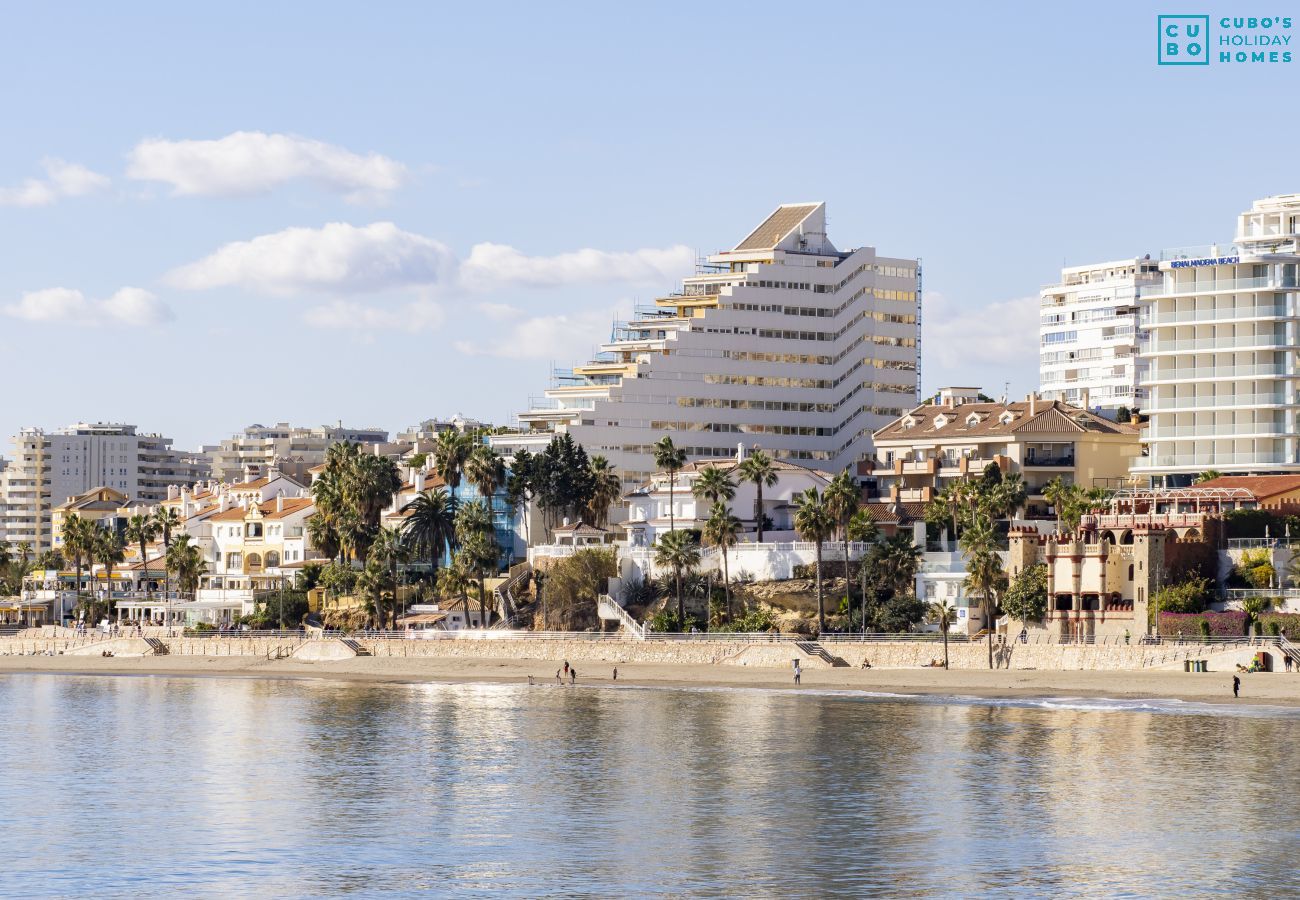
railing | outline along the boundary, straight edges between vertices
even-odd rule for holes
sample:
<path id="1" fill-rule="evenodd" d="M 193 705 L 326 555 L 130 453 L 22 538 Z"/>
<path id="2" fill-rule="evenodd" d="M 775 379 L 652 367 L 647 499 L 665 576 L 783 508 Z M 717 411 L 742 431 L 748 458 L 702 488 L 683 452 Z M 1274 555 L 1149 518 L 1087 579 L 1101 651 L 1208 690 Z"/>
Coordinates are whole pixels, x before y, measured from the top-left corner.
<path id="1" fill-rule="evenodd" d="M 1276 364 L 1257 364 L 1255 365 L 1223 366 L 1208 366 L 1166 370 L 1148 369 L 1141 380 L 1142 384 L 1148 385 L 1164 381 L 1182 381 L 1192 379 L 1215 379 L 1260 376 L 1282 375 L 1286 374 L 1284 367 Z"/>
<path id="2" fill-rule="evenodd" d="M 1075 458 L 1072 454 L 1068 456 L 1054 457 L 1042 457 L 1030 456 L 1024 460 L 1023 465 L 1027 467 L 1071 467 L 1075 465 Z"/>
<path id="3" fill-rule="evenodd" d="M 1259 289 L 1285 290 L 1296 287 L 1296 280 L 1292 278 L 1263 276 L 1246 278 L 1226 279 L 1211 281 L 1176 281 L 1172 284 L 1165 282 L 1140 288 L 1139 297 L 1146 298 L 1160 296 L 1180 296 L 1198 293 L 1220 293 Z"/>
<path id="4" fill-rule="evenodd" d="M 1258 334 L 1260 335 L 1226 336 L 1211 338 L 1172 340 L 1152 340 L 1147 342 L 1143 352 L 1150 354 L 1206 350 L 1224 350 L 1234 348 L 1245 348 L 1254 347 L 1267 348 L 1288 346 L 1285 336 L 1273 334 Z"/>
<path id="5" fill-rule="evenodd" d="M 821 633 L 816 640 L 820 643 L 878 643 L 882 642 L 943 643 L 942 632 L 876 633 L 849 633 Z M 976 641 L 976 637 L 963 632 L 950 632 L 948 636 L 949 643 L 966 643 Z"/>
<path id="6" fill-rule="evenodd" d="M 1282 405 L 1289 403 L 1282 392 L 1256 394 L 1237 394 L 1222 396 L 1202 396 L 1163 398 L 1151 401 L 1145 411 L 1168 411 L 1182 409 L 1236 407 L 1241 406 Z"/>
<path id="7" fill-rule="evenodd" d="M 1179 466 L 1196 467 L 1204 469 L 1225 465 L 1267 464 L 1274 465 L 1290 464 L 1294 462 L 1281 454 L 1255 453 L 1232 453 L 1172 454 L 1150 456 L 1138 463 L 1134 463 L 1130 468 L 1137 470 Z"/>
<path id="8" fill-rule="evenodd" d="M 1269 599 L 1275 598 L 1284 600 L 1300 598 L 1300 589 L 1294 588 L 1230 588 L 1225 590 L 1225 599 L 1229 602 L 1242 600 L 1257 597 Z"/>
<path id="9" fill-rule="evenodd" d="M 1288 433 L 1283 425 L 1276 423 L 1248 423 L 1239 424 L 1204 426 L 1179 426 L 1160 428 L 1149 428 L 1144 436 L 1146 440 L 1164 440 L 1184 438 L 1222 437 L 1228 435 L 1275 435 Z"/>
<path id="10" fill-rule="evenodd" d="M 619 604 L 608 595 L 601 595 L 598 600 L 597 612 L 600 617 L 606 620 L 617 621 L 628 634 L 640 640 L 645 640 L 646 634 L 646 627 L 638 622 Z"/>
<path id="11" fill-rule="evenodd" d="M 1300 542 L 1300 535 L 1294 538 L 1283 535 L 1264 538 L 1228 538 L 1227 543 L 1228 549 L 1239 548 L 1254 548 L 1269 547 L 1292 546 Z"/>

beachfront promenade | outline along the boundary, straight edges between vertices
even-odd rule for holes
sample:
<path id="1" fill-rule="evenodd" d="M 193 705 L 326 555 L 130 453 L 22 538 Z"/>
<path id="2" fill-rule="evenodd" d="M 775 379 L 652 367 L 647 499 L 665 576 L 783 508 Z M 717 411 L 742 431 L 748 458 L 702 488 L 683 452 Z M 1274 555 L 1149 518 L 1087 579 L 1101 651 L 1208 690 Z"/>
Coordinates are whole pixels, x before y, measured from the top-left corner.
<path id="1" fill-rule="evenodd" d="M 80 634 L 65 628 L 38 628 L 0 638 L 0 656 L 112 655 L 127 656 L 241 657 L 262 660 L 292 659 L 326 662 L 357 658 L 556 660 L 790 668 L 796 658 L 803 668 L 918 668 L 943 660 L 944 647 L 936 635 L 826 635 L 819 641 L 793 635 L 743 634 L 694 634 L 631 636 L 624 633 L 584 633 L 477 630 L 454 632 L 397 632 L 343 635 L 309 635 L 296 631 L 186 635 L 166 634 L 165 629 L 148 629 L 140 637 L 128 630 L 117 636 L 96 633 Z M 1268 654 L 1276 670 L 1283 670 L 1287 648 L 1278 637 L 1242 638 L 1138 645 L 1117 643 L 1065 644 L 1036 641 L 993 644 L 995 667 L 1003 670 L 1106 671 L 1183 668 L 1188 660 L 1207 660 L 1212 671 L 1233 671 L 1237 664 L 1248 665 L 1258 653 Z M 949 641 L 950 669 L 988 669 L 988 649 L 984 641 Z"/>

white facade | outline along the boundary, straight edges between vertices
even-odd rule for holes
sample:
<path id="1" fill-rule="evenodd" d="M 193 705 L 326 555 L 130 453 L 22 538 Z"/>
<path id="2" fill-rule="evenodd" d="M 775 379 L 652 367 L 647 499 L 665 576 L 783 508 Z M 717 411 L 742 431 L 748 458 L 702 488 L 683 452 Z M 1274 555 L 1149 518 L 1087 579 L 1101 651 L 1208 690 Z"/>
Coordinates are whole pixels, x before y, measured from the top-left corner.
<path id="1" fill-rule="evenodd" d="M 1040 385 L 1042 397 L 1092 409 L 1138 408 L 1143 405 L 1139 384 L 1144 366 L 1138 354 L 1137 299 L 1139 288 L 1159 281 L 1158 262 L 1146 257 L 1062 269 L 1061 283 L 1044 287 L 1040 294 Z"/>
<path id="2" fill-rule="evenodd" d="M 324 462 L 326 451 L 331 444 L 344 441 L 366 444 L 384 444 L 388 442 L 388 431 L 377 428 L 347 428 L 341 422 L 334 426 L 303 427 L 280 423 L 274 426 L 252 425 L 216 446 L 205 446 L 202 451 L 209 457 L 212 477 L 220 481 L 241 481 L 249 472 L 255 475 L 266 474 L 273 466 L 301 478 L 308 469 Z"/>
<path id="3" fill-rule="evenodd" d="M 1141 290 L 1142 354 L 1148 365 L 1145 382 L 1149 398 L 1143 409 L 1151 418 L 1144 435 L 1149 455 L 1139 460 L 1133 472 L 1179 483 L 1209 468 L 1228 473 L 1300 472 L 1297 348 L 1300 343 L 1300 299 L 1297 294 L 1297 266 L 1300 262 L 1300 195 L 1283 195 L 1260 200 L 1239 217 L 1235 243 L 1165 252 L 1160 263 L 1163 282 Z"/>
<path id="4" fill-rule="evenodd" d="M 97 487 L 109 487 L 121 492 L 134 502 L 155 503 L 167 498 L 169 488 L 193 484 L 207 468 L 201 458 L 171 449 L 171 439 L 155 434 L 137 434 L 133 424 L 81 423 L 55 431 L 24 427 L 13 439 L 14 456 L 0 475 L 0 516 L 5 540 L 13 543 L 28 542 L 35 552 L 51 548 L 51 519 L 54 506 Z"/>
<path id="5" fill-rule="evenodd" d="M 916 402 L 918 381 L 920 269 L 917 260 L 879 256 L 873 247 L 839 252 L 826 237 L 824 203 L 783 205 L 734 249 L 712 255 L 695 276 L 685 279 L 682 291 L 639 311 L 633 321 L 617 323 L 597 359 L 559 374 L 542 402 L 519 417 L 525 433 L 493 436 L 493 445 L 505 451 L 542 449 L 555 433 L 567 432 L 592 455 L 605 455 L 629 486 L 645 482 L 655 469 L 651 446 L 666 434 L 693 459 L 730 458 L 739 439 L 761 447 L 773 457 L 837 472 L 870 455 L 872 432 Z"/>

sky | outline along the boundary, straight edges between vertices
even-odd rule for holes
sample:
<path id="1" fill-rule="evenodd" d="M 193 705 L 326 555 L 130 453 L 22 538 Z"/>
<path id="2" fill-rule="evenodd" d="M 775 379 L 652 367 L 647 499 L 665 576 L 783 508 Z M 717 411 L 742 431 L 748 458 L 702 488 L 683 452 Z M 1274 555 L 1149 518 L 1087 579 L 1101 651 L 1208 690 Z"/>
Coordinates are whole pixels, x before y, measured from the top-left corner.
<path id="1" fill-rule="evenodd" d="M 608 334 L 612 320 L 675 286 L 699 255 L 735 245 L 780 202 L 826 201 L 832 242 L 924 261 L 923 388 L 955 383 L 1020 394 L 1037 387 L 1037 293 L 1063 266 L 1230 239 L 1236 215 L 1258 197 L 1300 190 L 1292 159 L 1300 125 L 1284 103 L 1294 92 L 1300 65 L 1169 67 L 1155 65 L 1157 4 L 782 3 L 530 4 L 136 4 L 9 4 L 0 36 L 0 247 L 0 435 L 80 421 L 127 421 L 196 449 L 255 423 L 379 425 L 393 432 L 426 418 L 464 415 L 505 424 L 548 385 L 550 368 L 582 361 Z"/>

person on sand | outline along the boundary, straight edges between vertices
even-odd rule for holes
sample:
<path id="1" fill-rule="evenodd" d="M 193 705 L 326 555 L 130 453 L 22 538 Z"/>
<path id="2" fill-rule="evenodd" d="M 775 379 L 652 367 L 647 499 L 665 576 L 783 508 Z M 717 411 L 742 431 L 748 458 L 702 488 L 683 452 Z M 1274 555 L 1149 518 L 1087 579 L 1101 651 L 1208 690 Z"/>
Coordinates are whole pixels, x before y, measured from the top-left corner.
<path id="1" fill-rule="evenodd" d="M 570 683 L 571 685 L 576 684 L 576 668 L 570 668 L 569 671 Z"/>
<path id="2" fill-rule="evenodd" d="M 556 678 L 557 684 L 562 684 L 561 670 L 558 667 L 556 673 Z"/>
<path id="3" fill-rule="evenodd" d="M 798 685 L 801 683 L 801 666 L 799 661 L 795 659 L 793 674 L 795 684 Z"/>
<path id="4" fill-rule="evenodd" d="M 612 676 L 615 683 L 618 679 L 618 670 L 617 666 L 613 666 L 613 674 Z M 1288 658 L 1288 667 L 1289 665 L 1289 656 Z"/>
<path id="5" fill-rule="evenodd" d="M 534 686 L 535 682 L 534 681 L 534 676 L 530 674 L 527 677 L 529 686 Z"/>
<path id="6" fill-rule="evenodd" d="M 1239 676 L 1234 675 L 1233 682 L 1233 693 L 1235 698 L 1239 697 L 1239 691 L 1241 682 Z"/>
<path id="7" fill-rule="evenodd" d="M 563 673 L 567 676 L 570 670 L 570 666 L 566 659 L 563 664 Z"/>

